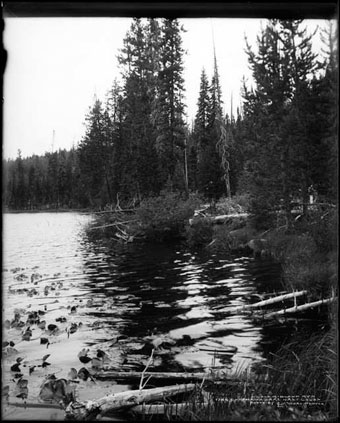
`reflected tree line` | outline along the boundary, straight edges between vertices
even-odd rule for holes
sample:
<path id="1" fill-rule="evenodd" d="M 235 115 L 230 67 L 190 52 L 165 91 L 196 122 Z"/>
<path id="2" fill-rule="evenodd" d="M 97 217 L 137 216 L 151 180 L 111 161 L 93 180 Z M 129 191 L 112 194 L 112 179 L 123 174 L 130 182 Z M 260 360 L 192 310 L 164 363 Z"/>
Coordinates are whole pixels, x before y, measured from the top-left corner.
<path id="1" fill-rule="evenodd" d="M 3 160 L 3 204 L 10 209 L 75 208 L 92 207 L 101 208 L 108 204 L 123 203 L 137 204 L 145 198 L 159 195 L 162 190 L 178 191 L 186 195 L 194 191 L 209 200 L 237 194 L 250 194 L 254 211 L 270 210 L 281 204 L 289 215 L 294 198 L 307 203 L 311 188 L 325 201 L 334 202 L 336 198 L 337 176 L 337 90 L 338 54 L 335 29 L 330 22 L 326 29 L 318 31 L 324 44 L 323 60 L 312 52 L 312 39 L 318 34 L 308 34 L 301 20 L 269 20 L 259 33 L 256 47 L 251 47 L 245 39 L 245 48 L 253 78 L 252 86 L 244 80 L 242 92 L 243 102 L 234 117 L 224 113 L 218 64 L 215 56 L 211 80 L 202 68 L 195 118 L 191 126 L 185 122 L 182 36 L 184 29 L 176 19 L 133 19 L 118 56 L 121 75 L 120 82 L 116 79 L 104 102 L 96 98 L 86 117 L 86 133 L 75 148 L 23 158 L 19 150 L 17 159 Z"/>

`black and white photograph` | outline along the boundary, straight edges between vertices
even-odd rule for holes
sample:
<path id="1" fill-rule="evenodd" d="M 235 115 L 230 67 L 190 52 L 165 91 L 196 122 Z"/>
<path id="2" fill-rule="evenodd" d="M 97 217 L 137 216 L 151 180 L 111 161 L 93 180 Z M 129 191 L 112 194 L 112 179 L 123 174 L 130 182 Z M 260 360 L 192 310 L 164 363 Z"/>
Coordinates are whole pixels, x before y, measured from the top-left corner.
<path id="1" fill-rule="evenodd" d="M 253 14 L 250 2 L 224 8 L 174 7 L 114 8 L 114 2 L 79 8 L 72 2 L 55 3 L 3 2 L 2 177 L 2 421 L 297 421 L 336 421 L 338 415 L 338 9 L 310 9 L 306 14 L 259 9 Z"/>

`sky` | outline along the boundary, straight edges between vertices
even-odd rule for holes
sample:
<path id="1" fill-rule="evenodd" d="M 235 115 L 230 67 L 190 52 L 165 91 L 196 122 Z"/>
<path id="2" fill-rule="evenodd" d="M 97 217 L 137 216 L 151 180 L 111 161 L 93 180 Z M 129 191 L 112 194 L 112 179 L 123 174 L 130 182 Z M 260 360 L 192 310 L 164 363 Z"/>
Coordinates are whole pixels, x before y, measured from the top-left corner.
<path id="1" fill-rule="evenodd" d="M 65 148 L 69 149 L 78 144 L 85 132 L 85 117 L 96 96 L 103 101 L 115 78 L 120 78 L 117 55 L 122 47 L 123 39 L 131 24 L 131 18 L 5 18 L 4 45 L 8 53 L 8 58 L 4 76 L 3 126 L 3 159 L 15 158 L 19 148 L 23 157 L 54 151 Z M 231 97 L 233 105 L 234 113 L 241 100 L 240 92 L 243 75 L 251 84 L 251 76 L 245 52 L 245 34 L 251 45 L 255 45 L 255 41 L 261 27 L 261 20 L 257 19 L 219 18 L 193 18 L 179 20 L 187 31 L 182 35 L 183 46 L 185 50 L 184 61 L 185 96 L 187 120 L 190 124 L 195 116 L 202 68 L 204 68 L 210 80 L 213 72 L 213 44 L 215 47 L 225 112 L 230 115 Z M 317 26 L 324 27 L 326 21 L 316 20 L 306 20 L 305 25 L 310 33 Z M 317 53 L 320 49 L 320 38 L 317 33 L 313 47 Z"/>

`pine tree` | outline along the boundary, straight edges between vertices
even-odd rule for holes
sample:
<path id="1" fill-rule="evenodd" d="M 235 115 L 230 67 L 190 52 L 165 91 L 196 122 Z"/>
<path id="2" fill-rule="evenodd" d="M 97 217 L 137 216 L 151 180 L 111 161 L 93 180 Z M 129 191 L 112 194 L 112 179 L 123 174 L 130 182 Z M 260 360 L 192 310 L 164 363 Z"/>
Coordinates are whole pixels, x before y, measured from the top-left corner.
<path id="1" fill-rule="evenodd" d="M 204 69 L 202 69 L 201 76 L 200 87 L 200 91 L 197 106 L 198 107 L 194 123 L 194 131 L 196 139 L 197 159 L 199 164 L 202 160 L 202 156 L 204 148 L 208 141 L 209 110 L 210 105 L 209 88 L 209 83 Z"/>
<path id="2" fill-rule="evenodd" d="M 182 74 L 183 70 L 183 57 L 184 51 L 182 46 L 181 33 L 185 30 L 179 24 L 177 20 L 163 19 L 161 27 L 160 45 L 161 57 L 161 62 L 158 75 L 159 83 L 159 95 L 155 122 L 157 135 L 156 146 L 159 159 L 160 178 L 163 185 L 167 183 L 173 188 L 182 189 L 185 181 L 184 168 L 185 131 L 184 114 L 184 104 L 183 100 L 184 88 L 184 82 Z"/>
<path id="3" fill-rule="evenodd" d="M 327 155 L 326 164 L 320 171 L 320 176 L 323 176 L 323 184 L 319 184 L 318 191 L 331 201 L 337 201 L 338 189 L 338 93 L 338 27 L 330 20 L 327 27 L 322 31 L 321 38 L 324 45 L 323 53 L 325 57 L 322 64 L 325 72 L 314 85 L 314 87 L 320 100 L 315 106 L 319 105 L 316 111 L 318 115 L 320 123 L 319 128 L 321 133 L 320 137 L 323 150 Z"/>
<path id="4" fill-rule="evenodd" d="M 156 42 L 157 38 L 153 31 L 157 31 L 157 27 L 152 20 L 145 24 L 139 19 L 134 19 L 130 29 L 124 41 L 124 46 L 119 57 L 119 63 L 125 67 L 122 106 L 123 119 L 122 124 L 122 138 L 124 142 L 122 146 L 121 157 L 124 163 L 121 174 L 122 176 L 121 189 L 125 198 L 132 197 L 140 198 L 151 194 L 159 190 L 157 173 L 158 167 L 158 161 L 155 143 L 155 132 L 152 120 L 153 105 L 157 87 L 155 83 L 155 78 L 157 74 L 156 58 L 154 53 L 156 49 Z M 152 48 L 147 42 L 152 39 Z"/>
<path id="5" fill-rule="evenodd" d="M 214 71 L 210 86 L 207 85 L 205 74 L 201 76 L 201 89 L 198 107 L 198 112 L 195 123 L 195 129 L 197 126 L 198 134 L 199 155 L 198 164 L 198 183 L 200 191 L 210 199 L 219 197 L 229 189 L 229 179 L 228 168 L 229 164 L 227 154 L 225 124 L 222 114 L 222 109 L 221 90 L 217 65 L 216 56 L 214 53 Z M 230 196 L 230 189 L 228 192 Z"/>
<path id="6" fill-rule="evenodd" d="M 14 190 L 15 196 L 14 194 L 15 202 L 15 208 L 22 209 L 26 209 L 27 203 L 27 193 L 25 173 L 24 166 L 24 160 L 22 159 L 21 150 L 19 149 L 17 154 L 16 163 L 16 169 L 17 177 L 16 182 L 17 182 L 14 187 L 15 191 Z"/>
<path id="7" fill-rule="evenodd" d="M 189 154 L 190 172 L 192 183 L 200 192 L 204 192 L 205 179 L 204 178 L 204 152 L 208 142 L 209 135 L 208 130 L 209 108 L 210 97 L 209 96 L 209 83 L 204 67 L 201 72 L 200 86 L 200 90 L 197 103 L 197 109 L 189 144 Z"/>
<path id="8" fill-rule="evenodd" d="M 108 174 L 108 162 L 111 156 L 111 147 L 108 133 L 107 122 L 108 116 L 104 113 L 101 101 L 96 99 L 93 106 L 86 118 L 87 124 L 86 133 L 81 142 L 78 149 L 79 159 L 79 163 L 83 188 L 87 187 L 88 200 L 90 205 L 98 205 L 103 206 L 111 200 L 110 195 L 110 188 Z"/>
<path id="9" fill-rule="evenodd" d="M 300 29 L 301 21 L 283 21 L 271 20 L 258 38 L 258 54 L 254 53 L 248 45 L 247 50 L 249 60 L 256 86 L 251 92 L 245 88 L 244 94 L 245 100 L 245 116 L 251 137 L 248 147 L 253 154 L 253 161 L 250 168 L 252 179 L 252 193 L 254 197 L 254 209 L 258 215 L 274 209 L 281 204 L 284 210 L 288 225 L 291 225 L 291 213 L 292 199 L 297 196 L 304 196 L 310 180 L 309 167 L 305 165 L 308 152 L 308 131 L 310 119 L 304 111 L 304 103 L 308 98 L 310 87 L 310 81 L 316 69 L 315 57 L 311 51 L 311 36 L 307 36 L 304 31 Z"/>
<path id="10" fill-rule="evenodd" d="M 105 114 L 107 137 L 110 139 L 111 149 L 110 159 L 108 164 L 110 175 L 110 185 L 112 201 L 116 201 L 122 186 L 122 172 L 124 152 L 123 129 L 124 114 L 123 107 L 123 89 L 118 82 L 116 78 L 112 87 L 109 91 L 108 90 L 105 108 Z"/>

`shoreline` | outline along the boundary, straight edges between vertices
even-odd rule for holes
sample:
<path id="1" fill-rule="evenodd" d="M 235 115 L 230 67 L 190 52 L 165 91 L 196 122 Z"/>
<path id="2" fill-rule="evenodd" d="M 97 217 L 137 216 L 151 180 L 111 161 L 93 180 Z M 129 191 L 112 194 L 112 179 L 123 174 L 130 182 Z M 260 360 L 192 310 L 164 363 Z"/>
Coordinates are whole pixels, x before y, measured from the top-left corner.
<path id="1" fill-rule="evenodd" d="M 45 212 L 52 213 L 56 213 L 61 212 L 59 213 L 70 212 L 84 212 L 91 213 L 96 211 L 94 210 L 89 209 L 85 208 L 81 209 L 77 209 L 69 208 L 71 209 L 63 208 L 58 209 L 52 208 L 54 209 L 44 209 L 24 210 L 13 210 L 9 209 L 5 210 L 3 209 L 2 213 L 4 214 L 6 213 L 10 214 L 31 213 L 47 213 Z"/>

